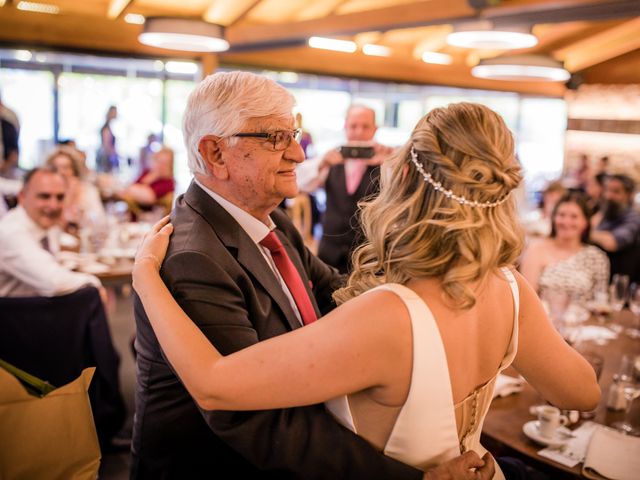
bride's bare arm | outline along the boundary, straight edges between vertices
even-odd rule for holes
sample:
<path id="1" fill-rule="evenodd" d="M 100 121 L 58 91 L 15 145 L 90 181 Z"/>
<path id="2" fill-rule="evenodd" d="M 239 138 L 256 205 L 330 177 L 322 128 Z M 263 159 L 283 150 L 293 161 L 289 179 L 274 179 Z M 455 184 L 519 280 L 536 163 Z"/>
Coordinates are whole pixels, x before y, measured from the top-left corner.
<path id="1" fill-rule="evenodd" d="M 520 292 L 520 307 L 518 351 L 513 364 L 532 386 L 538 390 L 546 400 L 561 408 L 587 411 L 596 407 L 600 398 L 600 391 L 594 371 L 588 362 L 577 352 L 566 343 L 550 322 L 539 299 L 533 289 L 521 275 L 515 272 Z"/>
<path id="2" fill-rule="evenodd" d="M 283 408 L 317 403 L 341 395 L 371 388 L 376 400 L 392 405 L 401 405 L 406 396 L 411 368 L 411 327 L 408 314 L 399 299 L 390 292 L 375 292 L 350 301 L 319 321 L 281 336 L 263 341 L 226 357 L 222 357 L 175 301 L 159 276 L 159 260 L 164 257 L 172 226 L 157 224 L 151 235 L 147 236 L 137 256 L 133 277 L 134 285 L 165 354 L 190 393 L 203 409 L 246 410 Z"/>

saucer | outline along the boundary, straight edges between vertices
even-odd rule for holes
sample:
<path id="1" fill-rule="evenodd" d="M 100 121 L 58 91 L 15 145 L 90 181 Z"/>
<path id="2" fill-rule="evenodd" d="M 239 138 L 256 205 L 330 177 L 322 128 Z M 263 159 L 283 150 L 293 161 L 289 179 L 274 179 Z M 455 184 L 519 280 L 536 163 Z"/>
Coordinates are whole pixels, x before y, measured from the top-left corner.
<path id="1" fill-rule="evenodd" d="M 529 438 L 537 443 L 551 447 L 557 447 L 563 445 L 573 438 L 567 435 L 572 435 L 570 430 L 562 426 L 557 429 L 553 437 L 545 437 L 540 434 L 537 420 L 527 422 L 523 426 L 523 433 Z"/>

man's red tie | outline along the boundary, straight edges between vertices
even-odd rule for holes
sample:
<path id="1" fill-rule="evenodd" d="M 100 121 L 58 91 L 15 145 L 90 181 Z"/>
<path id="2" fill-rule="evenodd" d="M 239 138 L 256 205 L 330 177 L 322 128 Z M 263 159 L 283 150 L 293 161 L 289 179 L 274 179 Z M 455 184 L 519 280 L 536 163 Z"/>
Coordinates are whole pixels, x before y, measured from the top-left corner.
<path id="1" fill-rule="evenodd" d="M 304 326 L 318 319 L 313 306 L 305 288 L 299 273 L 293 264 L 282 244 L 274 232 L 272 230 L 264 239 L 260 241 L 260 244 L 269 250 L 276 266 L 288 288 L 297 306 Z"/>

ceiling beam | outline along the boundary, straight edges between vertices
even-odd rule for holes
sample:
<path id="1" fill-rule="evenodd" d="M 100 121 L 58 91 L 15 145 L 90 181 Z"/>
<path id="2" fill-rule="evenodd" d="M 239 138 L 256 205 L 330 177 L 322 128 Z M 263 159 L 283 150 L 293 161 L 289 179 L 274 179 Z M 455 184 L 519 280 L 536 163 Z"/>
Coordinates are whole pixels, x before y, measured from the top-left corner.
<path id="1" fill-rule="evenodd" d="M 379 31 L 447 23 L 459 24 L 482 19 L 490 20 L 498 25 L 513 24 L 555 23 L 572 21 L 631 17 L 640 15 L 640 0 L 512 0 L 508 3 L 500 3 L 499 6 L 481 9 L 474 9 L 469 5 L 478 3 L 466 0 L 428 0 L 418 2 L 346 14 L 333 14 L 314 19 L 273 24 L 237 24 L 226 30 L 226 37 L 234 49 L 241 50 L 279 46 L 290 46 L 304 41 L 312 35 L 328 36 L 351 35 L 368 31 Z"/>
<path id="2" fill-rule="evenodd" d="M 640 17 L 639 17 L 576 42 L 553 52 L 555 58 L 564 61 L 565 67 L 572 72 L 577 72 L 597 64 L 630 52 L 640 48 Z"/>
<path id="3" fill-rule="evenodd" d="M 636 84 L 640 83 L 638 76 L 640 61 L 640 50 L 631 52 L 586 69 L 579 73 L 585 83 L 616 84 Z"/>
<path id="4" fill-rule="evenodd" d="M 119 17 L 126 8 L 131 2 L 133 0 L 110 0 L 108 7 L 107 14 L 108 19 L 115 19 Z"/>
<path id="5" fill-rule="evenodd" d="M 55 16 L 55 21 L 49 14 L 31 13 L 27 15 L 14 8 L 3 8 L 0 18 L 0 43 L 17 48 L 47 48 L 74 49 L 87 51 L 116 52 L 126 55 L 147 55 L 163 57 L 184 58 L 197 58 L 202 54 L 189 52 L 178 52 L 146 46 L 138 42 L 137 38 L 142 26 L 125 23 L 121 20 L 115 21 L 107 19 L 105 16 L 92 18 L 88 22 L 86 16 L 68 14 Z"/>
<path id="6" fill-rule="evenodd" d="M 482 19 L 490 20 L 496 25 L 555 23 L 584 20 L 603 20 L 615 18 L 627 18 L 640 15 L 640 2 L 636 0 L 512 0 L 508 4 L 484 9 L 481 14 Z"/>
<path id="7" fill-rule="evenodd" d="M 203 17 L 206 21 L 224 26 L 230 26 L 244 18 L 249 12 L 259 4 L 263 0 L 239 0 L 227 1 L 213 0 L 211 4 L 204 14 Z"/>
<path id="8" fill-rule="evenodd" d="M 383 31 L 395 28 L 418 26 L 446 23 L 461 18 L 466 18 L 476 15 L 476 10 L 470 7 L 466 0 L 429 0 L 409 4 L 341 15 L 332 15 L 316 19 L 284 23 L 272 25 L 254 25 L 238 24 L 226 29 L 226 37 L 233 47 L 263 46 L 267 44 L 283 43 L 304 40 L 313 35 L 325 35 L 330 36 L 359 33 L 369 31 Z"/>

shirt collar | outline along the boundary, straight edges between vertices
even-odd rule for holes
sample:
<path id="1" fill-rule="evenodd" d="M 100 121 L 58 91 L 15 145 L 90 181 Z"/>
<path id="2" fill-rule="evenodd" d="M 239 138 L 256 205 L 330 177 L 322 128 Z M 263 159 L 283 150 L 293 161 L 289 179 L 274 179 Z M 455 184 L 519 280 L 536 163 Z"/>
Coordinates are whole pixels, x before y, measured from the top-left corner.
<path id="1" fill-rule="evenodd" d="M 24 208 L 19 204 L 15 209 L 15 215 L 25 226 L 29 234 L 36 238 L 40 239 L 48 235 L 48 231 L 39 226 L 28 214 Z"/>
<path id="2" fill-rule="evenodd" d="M 205 186 L 195 178 L 194 182 L 210 196 L 235 219 L 240 226 L 249 236 L 256 245 L 267 236 L 269 232 L 275 229 L 275 224 L 269 215 L 268 217 L 269 227 L 239 207 L 215 192 Z"/>

